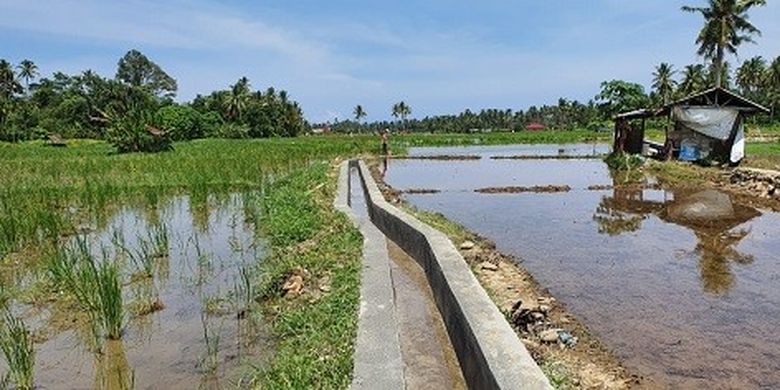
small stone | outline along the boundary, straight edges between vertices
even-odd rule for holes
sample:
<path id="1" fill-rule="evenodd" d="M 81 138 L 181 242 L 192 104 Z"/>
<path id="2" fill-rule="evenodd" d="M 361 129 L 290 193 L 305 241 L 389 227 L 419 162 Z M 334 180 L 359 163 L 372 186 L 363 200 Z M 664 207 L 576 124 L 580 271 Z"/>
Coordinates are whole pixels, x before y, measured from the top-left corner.
<path id="1" fill-rule="evenodd" d="M 552 308 L 548 305 L 541 304 L 538 308 L 539 311 L 543 313 L 548 313 L 551 309 Z"/>
<path id="2" fill-rule="evenodd" d="M 532 340 L 526 339 L 525 338 L 521 340 L 526 347 L 527 348 L 533 350 L 540 348 L 540 344 Z"/>
<path id="3" fill-rule="evenodd" d="M 474 248 L 475 247 L 475 243 L 471 241 L 465 241 L 460 245 L 460 249 L 465 250 L 469 250 Z"/>
<path id="4" fill-rule="evenodd" d="M 487 261 L 480 263 L 480 268 L 484 270 L 493 271 L 497 271 L 499 267 L 497 265 Z"/>
<path id="5" fill-rule="evenodd" d="M 553 343 L 558 341 L 560 329 L 550 329 L 540 332 L 539 334 L 540 340 L 547 343 Z"/>

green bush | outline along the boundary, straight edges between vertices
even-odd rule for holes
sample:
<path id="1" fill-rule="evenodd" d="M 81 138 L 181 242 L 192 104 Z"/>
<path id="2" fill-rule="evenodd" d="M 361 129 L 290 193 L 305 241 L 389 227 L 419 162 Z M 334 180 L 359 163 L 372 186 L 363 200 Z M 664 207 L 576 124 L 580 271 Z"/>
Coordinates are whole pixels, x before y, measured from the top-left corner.
<path id="1" fill-rule="evenodd" d="M 205 134 L 202 124 L 201 114 L 190 106 L 174 104 L 160 108 L 157 113 L 157 118 L 161 129 L 168 133 L 173 141 L 189 140 L 191 139 L 202 138 Z"/>
<path id="2" fill-rule="evenodd" d="M 167 132 L 160 130 L 155 116 L 152 110 L 134 107 L 122 115 L 118 115 L 112 118 L 107 133 L 109 142 L 116 147 L 118 152 L 122 153 L 137 152 L 159 152 L 173 149 L 170 136 Z"/>

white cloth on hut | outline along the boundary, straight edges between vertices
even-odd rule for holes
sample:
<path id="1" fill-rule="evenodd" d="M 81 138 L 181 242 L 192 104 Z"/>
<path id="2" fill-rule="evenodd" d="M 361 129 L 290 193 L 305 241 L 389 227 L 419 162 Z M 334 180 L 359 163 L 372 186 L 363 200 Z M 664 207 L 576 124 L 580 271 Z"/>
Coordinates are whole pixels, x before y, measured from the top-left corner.
<path id="1" fill-rule="evenodd" d="M 672 119 L 676 121 L 686 128 L 697 133 L 702 134 L 708 137 L 724 141 L 728 140 L 731 136 L 739 116 L 738 109 L 717 107 L 684 107 L 678 106 L 673 108 L 672 115 Z M 730 160 L 735 163 L 741 160 L 744 156 L 744 128 L 741 122 L 739 123 L 730 154 Z"/>

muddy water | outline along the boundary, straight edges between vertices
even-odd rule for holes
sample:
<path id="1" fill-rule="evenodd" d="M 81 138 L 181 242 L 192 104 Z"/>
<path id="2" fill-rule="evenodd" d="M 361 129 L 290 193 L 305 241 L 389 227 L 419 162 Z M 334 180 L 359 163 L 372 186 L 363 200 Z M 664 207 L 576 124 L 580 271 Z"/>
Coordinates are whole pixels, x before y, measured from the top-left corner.
<path id="1" fill-rule="evenodd" d="M 443 190 L 439 194 L 404 195 L 416 207 L 438 212 L 495 241 L 499 249 L 520 258 L 524 267 L 590 327 L 633 371 L 645 377 L 644 386 L 672 388 L 780 388 L 780 344 L 778 340 L 780 308 L 780 214 L 735 204 L 726 194 L 698 191 L 623 189 L 592 191 L 585 189 L 591 185 L 616 184 L 601 162 L 590 160 L 530 160 L 500 161 L 485 159 L 477 161 L 391 161 L 385 179 L 396 188 L 429 188 Z M 487 184 L 494 186 L 569 185 L 574 189 L 566 193 L 477 194 L 472 191 Z M 502 152 L 522 155 L 530 146 Z M 707 219 L 696 213 L 709 211 L 717 218 Z"/>
<path id="2" fill-rule="evenodd" d="M 186 195 L 163 201 L 154 207 L 123 207 L 87 235 L 94 253 L 102 253 L 103 249 L 121 264 L 127 323 L 122 340 L 106 342 L 101 353 L 96 353 L 91 332 L 76 318 L 60 311 L 56 305 L 29 306 L 19 305 L 15 308 L 41 339 L 36 346 L 35 383 L 43 388 L 87 389 L 92 388 L 206 388 L 235 387 L 252 365 L 259 366 L 270 353 L 270 343 L 265 339 L 262 324 L 255 313 L 246 313 L 246 290 L 241 287 L 241 272 L 251 272 L 264 252 L 256 238 L 251 199 L 235 194 L 193 202 Z M 137 250 L 141 241 L 148 240 L 149 232 L 162 227 L 168 232 L 168 255 L 156 259 L 153 278 L 138 278 L 139 267 L 118 246 L 118 242 L 130 252 Z M 150 314 L 142 314 L 130 309 L 134 304 L 159 301 L 163 308 Z"/>

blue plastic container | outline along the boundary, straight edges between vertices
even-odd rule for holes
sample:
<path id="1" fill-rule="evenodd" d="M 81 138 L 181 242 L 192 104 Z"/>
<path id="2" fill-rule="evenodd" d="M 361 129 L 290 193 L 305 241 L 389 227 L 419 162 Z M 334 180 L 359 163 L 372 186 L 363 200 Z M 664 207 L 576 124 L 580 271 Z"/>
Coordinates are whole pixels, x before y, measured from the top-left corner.
<path id="1" fill-rule="evenodd" d="M 679 160 L 686 161 L 696 161 L 700 159 L 700 149 L 697 145 L 693 144 L 682 144 L 680 148 Z"/>

